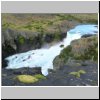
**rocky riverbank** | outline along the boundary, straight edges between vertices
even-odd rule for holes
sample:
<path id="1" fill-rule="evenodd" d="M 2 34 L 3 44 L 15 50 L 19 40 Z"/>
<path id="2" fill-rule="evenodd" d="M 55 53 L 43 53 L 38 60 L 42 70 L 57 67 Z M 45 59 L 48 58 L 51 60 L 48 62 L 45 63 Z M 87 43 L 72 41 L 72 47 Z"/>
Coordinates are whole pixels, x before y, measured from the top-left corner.
<path id="1" fill-rule="evenodd" d="M 98 36 L 96 35 L 91 36 L 83 37 L 80 39 L 72 41 L 70 46 L 67 47 L 63 50 L 62 51 L 60 55 L 55 58 L 54 63 L 54 70 L 49 69 L 49 73 L 46 77 L 42 75 L 41 70 L 41 68 L 28 68 L 10 69 L 2 69 L 2 85 L 5 86 L 97 86 L 98 84 L 98 48 Z M 19 81 L 17 77 L 19 77 L 19 75 L 31 75 L 32 78 L 29 76 L 23 76 L 24 80 Z M 36 82 L 32 81 L 33 80 L 33 78 L 39 79 L 38 80 L 38 82 L 36 79 Z M 31 79 L 27 81 L 30 83 L 26 83 L 27 79 L 27 78 L 28 77 Z M 38 77 L 38 78 L 35 76 L 36 74 Z M 33 82 L 31 84 L 30 81 L 31 81 Z"/>
<path id="2" fill-rule="evenodd" d="M 85 62 L 79 61 L 73 61 L 73 63 L 68 65 L 64 65 L 63 67 L 56 71 L 54 71 L 50 70 L 49 75 L 44 78 L 43 74 L 42 76 L 40 69 L 38 68 L 34 69 L 36 68 L 26 68 L 9 70 L 7 69 L 2 69 L 2 85 L 5 86 L 97 86 L 98 84 L 98 64 L 94 62 L 90 61 L 83 61 Z M 31 83 L 26 83 L 27 79 L 26 78 L 24 82 L 21 82 L 16 78 L 20 75 L 30 75 L 34 77 L 35 75 L 39 75 L 39 76 L 43 77 L 43 78 L 39 79 L 39 81 Z M 81 72 L 79 76 L 77 75 L 79 71 Z M 70 73 L 74 73 L 73 72 L 77 74 L 72 74 Z"/>
<path id="3" fill-rule="evenodd" d="M 87 37 L 83 38 L 83 37 L 80 39 L 72 41 L 70 45 L 64 49 L 62 50 L 61 54 L 54 59 L 54 70 L 56 70 L 62 67 L 66 64 L 71 63 L 72 60 L 82 60 L 80 61 L 90 60 L 94 61 L 98 63 L 98 36 L 96 35 L 92 36 L 85 38 Z"/>
<path id="4" fill-rule="evenodd" d="M 12 69 L 8 69 L 2 68 L 2 85 L 5 86 L 13 86 L 18 84 L 22 85 L 20 84 L 24 84 L 18 80 L 17 77 L 17 76 L 22 75 L 41 75 L 42 77 L 41 68 L 37 67 L 39 68 L 26 68 Z M 26 79 L 26 81 L 27 81 L 27 80 Z"/>

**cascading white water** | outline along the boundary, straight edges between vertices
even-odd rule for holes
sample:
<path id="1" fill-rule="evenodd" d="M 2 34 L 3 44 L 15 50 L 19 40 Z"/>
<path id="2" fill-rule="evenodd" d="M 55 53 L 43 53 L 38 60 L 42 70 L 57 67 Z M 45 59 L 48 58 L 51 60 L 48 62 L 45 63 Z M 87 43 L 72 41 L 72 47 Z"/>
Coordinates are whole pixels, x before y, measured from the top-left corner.
<path id="1" fill-rule="evenodd" d="M 53 69 L 53 61 L 56 56 L 60 54 L 61 50 L 68 46 L 71 42 L 73 40 L 81 38 L 82 35 L 87 34 L 96 34 L 96 33 L 98 30 L 96 26 L 97 25 L 80 25 L 76 27 L 68 32 L 67 31 L 67 36 L 64 40 L 53 46 L 49 48 L 48 49 L 44 48 L 33 50 L 23 53 L 16 54 L 6 58 L 6 59 L 8 62 L 8 66 L 5 68 L 10 69 L 14 69 L 24 67 L 40 67 L 42 68 L 41 72 L 42 70 L 42 74 L 46 76 L 48 73 L 48 69 Z M 60 45 L 64 45 L 64 47 L 60 47 Z"/>

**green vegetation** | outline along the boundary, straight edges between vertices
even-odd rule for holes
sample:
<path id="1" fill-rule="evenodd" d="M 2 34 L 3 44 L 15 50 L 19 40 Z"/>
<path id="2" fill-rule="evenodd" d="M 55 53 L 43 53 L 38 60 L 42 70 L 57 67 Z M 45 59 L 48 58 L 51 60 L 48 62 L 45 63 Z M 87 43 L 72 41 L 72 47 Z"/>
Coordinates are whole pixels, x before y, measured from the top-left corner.
<path id="1" fill-rule="evenodd" d="M 22 82 L 23 83 L 34 83 L 38 81 L 39 80 L 35 77 L 30 75 L 18 75 L 17 77 L 18 81 Z"/>
<path id="2" fill-rule="evenodd" d="M 61 21 L 62 20 L 69 20 L 70 21 L 74 20 L 78 21 L 82 23 L 82 21 L 79 17 L 78 19 L 77 17 L 70 14 L 69 13 L 66 17 L 64 14 L 58 14 L 58 15 Z"/>
<path id="3" fill-rule="evenodd" d="M 72 47 L 70 44 L 69 46 L 66 47 L 68 48 L 64 48 L 59 56 L 59 58 L 64 60 L 64 62 L 70 58 L 72 55 L 73 57 L 72 51 L 71 53 Z"/>
<path id="4" fill-rule="evenodd" d="M 80 70 L 76 72 L 70 72 L 69 74 L 74 76 L 78 78 L 80 78 L 81 74 L 85 74 L 86 72 L 84 70 Z"/>
<path id="5" fill-rule="evenodd" d="M 59 68 L 64 66 L 67 65 L 74 67 L 77 66 L 75 67 L 82 66 L 87 66 L 86 64 L 84 65 L 80 62 L 83 62 L 87 60 L 92 61 L 96 63 L 98 62 L 98 36 L 90 36 L 92 37 L 83 38 L 76 40 L 72 41 L 70 45 L 65 48 L 61 51 L 60 55 L 59 55 L 56 57 L 55 58 L 53 62 L 54 68 L 54 70 L 59 69 Z"/>
<path id="6" fill-rule="evenodd" d="M 78 21 L 80 23 L 91 23 L 95 24 L 96 23 L 97 25 L 98 19 L 98 15 L 96 14 L 8 14 L 4 13 L 6 14 L 2 14 L 2 27 L 5 28 L 13 28 L 19 30 L 28 30 L 33 32 L 40 31 L 38 32 L 44 31 L 42 32 L 46 31 L 48 32 L 49 30 L 48 29 L 52 27 L 52 30 L 55 32 L 57 32 L 56 27 L 58 30 L 58 25 L 60 25 L 67 20 L 68 21 Z M 66 26 L 68 26 L 67 24 Z"/>
<path id="7" fill-rule="evenodd" d="M 73 52 L 76 52 L 74 54 L 74 58 L 78 60 L 82 59 L 83 60 L 90 60 L 97 61 L 98 59 L 98 37 L 96 36 L 92 36 L 92 37 L 81 39 L 80 42 L 76 43 L 76 44 L 75 46 L 73 42 Z"/>
<path id="8" fill-rule="evenodd" d="M 16 25 L 15 24 L 6 22 L 7 23 L 3 23 L 2 25 L 2 29 L 5 30 L 9 28 L 15 29 L 16 27 Z"/>
<path id="9" fill-rule="evenodd" d="M 77 60 L 89 60 L 98 61 L 98 37 L 96 36 L 92 36 L 90 37 L 81 39 L 73 41 L 71 44 L 72 45 L 70 45 L 64 49 L 62 51 L 60 55 L 59 54 L 59 58 L 63 59 L 66 63 L 69 58 Z"/>
<path id="10" fill-rule="evenodd" d="M 81 23 L 92 23 L 97 24 L 98 23 L 97 16 L 93 14 L 67 14 L 67 16 L 64 14 L 60 14 L 56 15 L 61 19 L 59 20 L 66 20 L 73 21 L 73 20 L 77 21 Z"/>
<path id="11" fill-rule="evenodd" d="M 62 39 L 61 33 L 66 33 L 68 30 L 69 29 L 73 27 L 73 25 L 72 21 L 76 22 L 76 24 L 78 23 L 82 24 L 80 23 L 89 23 L 87 24 L 91 23 L 93 24 L 97 23 L 98 19 L 98 14 L 9 14 L 3 13 L 1 17 L 2 17 L 2 27 L 3 31 L 6 31 L 8 28 L 14 31 L 18 31 L 20 34 L 20 32 L 24 32 L 36 34 L 38 33 L 42 34 L 42 36 L 49 34 L 53 36 L 53 41 L 58 41 Z M 19 41 L 22 45 L 25 42 L 23 37 L 19 37 Z"/>
<path id="12" fill-rule="evenodd" d="M 48 21 L 48 25 L 53 25 L 53 21 Z"/>
<path id="13" fill-rule="evenodd" d="M 24 44 L 25 40 L 25 38 L 24 37 L 20 35 L 18 38 L 18 40 L 20 44 Z"/>
<path id="14" fill-rule="evenodd" d="M 46 77 L 40 74 L 38 74 L 33 76 L 31 75 L 19 75 L 15 78 L 20 82 L 25 83 L 34 83 L 40 80 L 46 79 Z"/>
<path id="15" fill-rule="evenodd" d="M 24 28 L 31 30 L 32 30 L 32 25 L 29 24 L 29 25 L 24 26 Z"/>
<path id="16" fill-rule="evenodd" d="M 4 28 L 5 28 L 9 27 L 9 23 L 5 23 L 1 26 Z"/>
<path id="17" fill-rule="evenodd" d="M 34 75 L 34 77 L 40 80 L 42 79 L 46 79 L 46 77 L 40 74 L 36 74 L 38 75 Z"/>

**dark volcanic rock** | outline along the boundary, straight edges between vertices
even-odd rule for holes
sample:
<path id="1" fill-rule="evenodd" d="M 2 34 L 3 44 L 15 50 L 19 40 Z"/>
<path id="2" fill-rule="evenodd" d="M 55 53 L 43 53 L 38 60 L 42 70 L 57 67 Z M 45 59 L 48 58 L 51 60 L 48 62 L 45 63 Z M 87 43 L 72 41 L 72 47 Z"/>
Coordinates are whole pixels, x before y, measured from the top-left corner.
<path id="1" fill-rule="evenodd" d="M 44 36 L 44 41 L 48 43 L 50 43 L 52 40 L 53 42 L 54 36 L 53 34 L 48 34 Z"/>
<path id="2" fill-rule="evenodd" d="M 55 73 L 54 69 L 48 69 L 48 74 Z"/>
<path id="3" fill-rule="evenodd" d="M 12 69 L 2 69 L 2 85 L 5 86 L 97 86 L 98 84 L 98 64 L 94 62 L 90 61 L 86 61 L 84 62 L 81 62 L 80 66 L 74 66 L 70 64 L 71 65 L 67 65 L 63 66 L 60 70 L 55 71 L 49 70 L 49 75 L 45 77 L 47 78 L 45 80 L 41 80 L 35 83 L 28 84 L 22 83 L 21 83 L 17 80 L 14 78 L 18 75 L 25 74 L 32 75 L 41 74 L 40 69 L 42 68 L 23 68 L 11 70 Z M 84 70 L 86 72 L 85 74 L 81 74 L 79 78 L 74 76 L 75 75 L 70 75 L 71 72 L 76 72 L 80 70 Z M 83 63 L 86 65 L 84 67 Z M 75 61 L 74 62 L 75 64 Z M 76 62 L 77 64 L 77 61 Z"/>
<path id="4" fill-rule="evenodd" d="M 41 68 L 39 67 L 35 67 L 37 68 L 20 68 L 13 71 L 13 74 L 18 75 L 19 73 L 22 74 L 27 74 L 31 75 L 36 74 L 43 74 L 41 72 Z"/>
<path id="5" fill-rule="evenodd" d="M 39 67 L 35 67 L 37 68 L 25 68 L 11 69 L 4 69 L 3 67 L 2 71 L 4 75 L 6 73 L 7 75 L 11 74 L 14 75 L 27 74 L 31 74 L 29 75 L 36 74 L 43 74 L 41 72 L 41 68 Z"/>
<path id="6" fill-rule="evenodd" d="M 82 35 L 81 38 L 85 38 L 90 37 L 95 35 L 93 34 L 84 34 L 86 35 Z"/>
<path id="7" fill-rule="evenodd" d="M 95 63 L 90 61 L 85 61 L 87 62 L 83 62 L 87 65 L 85 66 L 80 65 L 82 66 L 68 66 L 70 65 L 63 66 L 63 68 L 59 70 L 55 71 L 57 72 L 52 73 L 47 76 L 47 80 L 43 80 L 35 84 L 32 85 L 47 86 L 97 86 L 98 84 L 98 64 Z M 87 72 L 85 74 L 81 74 L 80 78 L 75 77 L 74 75 L 70 75 L 70 72 L 76 72 L 80 70 L 83 70 Z"/>
<path id="8" fill-rule="evenodd" d="M 9 29 L 9 28 L 5 30 L 2 30 L 2 51 L 4 52 L 3 55 L 4 58 L 10 55 L 12 55 L 16 53 L 23 52 L 34 49 L 42 47 L 41 46 L 41 37 L 40 33 L 34 32 L 20 31 L 15 30 L 13 29 Z M 37 43 L 39 44 L 36 44 Z"/>
<path id="9" fill-rule="evenodd" d="M 5 68 L 7 65 L 7 61 L 6 60 L 2 58 L 2 68 Z"/>
<path id="10" fill-rule="evenodd" d="M 65 38 L 67 36 L 67 32 L 63 33 L 61 33 L 61 39 Z"/>
<path id="11" fill-rule="evenodd" d="M 37 68 L 26 68 L 12 69 L 7 69 L 3 68 L 2 71 L 2 85 L 5 86 L 11 86 L 19 84 L 22 84 L 20 83 L 15 79 L 17 75 L 30 75 L 43 74 L 41 72 L 41 68 L 39 67 L 35 67 Z"/>

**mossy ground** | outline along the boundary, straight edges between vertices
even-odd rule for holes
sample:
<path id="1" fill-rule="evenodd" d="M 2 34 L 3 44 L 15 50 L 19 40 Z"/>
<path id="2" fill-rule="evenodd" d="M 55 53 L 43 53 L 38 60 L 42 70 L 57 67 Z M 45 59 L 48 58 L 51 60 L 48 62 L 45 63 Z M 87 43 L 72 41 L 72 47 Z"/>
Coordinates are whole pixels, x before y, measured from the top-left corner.
<path id="1" fill-rule="evenodd" d="M 85 64 L 87 65 L 83 66 L 82 65 L 77 67 L 73 66 L 64 65 L 66 66 L 64 66 L 59 70 L 51 72 L 47 77 L 46 75 L 46 79 L 44 79 L 44 75 L 42 79 L 40 79 L 40 75 L 43 75 L 39 73 L 41 72 L 38 72 L 38 75 L 37 75 L 37 71 L 36 73 L 34 73 L 34 69 L 29 68 L 29 69 L 28 71 L 25 67 L 25 69 L 16 69 L 10 70 L 12 69 L 7 69 L 3 68 L 2 71 L 3 75 L 2 73 L 2 86 L 97 86 L 98 84 L 98 64 L 91 61 L 86 61 Z M 31 75 L 32 77 L 32 83 L 28 82 L 27 84 L 26 82 L 26 77 L 24 80 L 25 82 L 21 82 L 16 79 L 16 75 L 17 76 L 19 75 Z M 87 72 L 83 74 L 81 72 L 80 77 L 77 77 L 77 75 L 70 75 L 71 72 L 79 72 L 81 70 Z M 39 77 L 37 82 L 33 82 L 33 76 L 35 76 L 35 75 Z M 21 72 L 22 72 L 22 74 L 18 74 Z M 26 70 L 23 72 L 21 71 Z M 17 73 L 15 73 L 16 71 Z M 36 77 L 35 78 L 37 79 Z"/>
<path id="2" fill-rule="evenodd" d="M 38 81 L 38 79 L 33 76 L 29 75 L 19 75 L 15 78 L 17 78 L 19 82 L 26 83 L 34 83 Z"/>
<path id="3" fill-rule="evenodd" d="M 46 79 L 46 77 L 40 74 L 35 75 L 33 76 L 40 80 L 45 79 Z"/>
<path id="4" fill-rule="evenodd" d="M 66 61 L 67 63 L 68 59 L 83 60 L 92 60 L 97 62 L 98 60 L 98 37 L 96 36 L 91 36 L 91 37 L 79 39 L 80 40 L 76 40 L 71 43 L 71 45 L 70 45 L 64 49 L 62 51 L 60 55 L 59 56 L 60 59 L 64 59 L 65 63 Z"/>
<path id="5" fill-rule="evenodd" d="M 40 74 L 35 75 L 31 76 L 33 75 L 20 75 L 16 76 L 16 78 L 19 82 L 26 83 L 34 83 L 39 81 L 40 80 L 46 79 L 46 77 Z"/>
<path id="6" fill-rule="evenodd" d="M 87 72 L 83 70 L 80 70 L 76 72 L 70 72 L 69 74 L 74 76 L 78 78 L 80 78 L 81 74 L 85 74 Z"/>
<path id="7" fill-rule="evenodd" d="M 61 26 L 65 23 L 67 22 L 68 24 L 67 23 L 66 27 L 70 27 L 70 23 L 69 25 L 68 21 L 78 21 L 80 23 L 85 23 L 89 22 L 87 23 L 97 24 L 98 20 L 98 15 L 96 14 L 8 14 L 4 13 L 3 15 L 2 13 L 2 28 L 4 29 L 9 28 L 17 30 L 21 30 L 34 32 L 47 33 L 56 33 L 61 31 L 62 30 L 58 27 Z"/>
<path id="8" fill-rule="evenodd" d="M 22 36 L 19 36 L 18 39 L 19 44 L 24 44 L 25 40 L 26 39 Z"/>
<path id="9" fill-rule="evenodd" d="M 97 24 L 98 18 L 98 14 L 22 14 L 12 14 L 4 13 L 1 15 L 2 19 L 2 29 L 3 33 L 11 35 L 12 39 L 9 39 L 9 37 L 7 37 L 9 41 L 14 42 L 16 44 L 14 41 L 14 38 L 17 42 L 18 39 L 18 44 L 17 43 L 18 49 L 22 47 L 23 43 L 25 47 L 25 43 L 26 44 L 33 44 L 33 47 L 40 48 L 43 44 L 48 43 L 61 41 L 62 39 L 66 37 L 67 33 L 68 30 L 76 26 L 76 25 L 83 24 Z M 15 33 L 15 36 L 14 35 L 13 37 L 10 32 L 12 31 L 13 32 L 12 34 Z M 27 32 L 27 35 L 23 35 L 21 34 L 26 34 Z M 7 35 L 2 34 L 5 36 Z M 17 36 L 19 37 L 17 38 L 14 37 L 18 37 Z M 20 43 L 21 46 L 19 46 Z M 6 33 L 7 32 L 9 33 Z M 28 40 L 28 43 L 27 42 Z M 34 45 L 35 44 L 35 46 Z"/>

